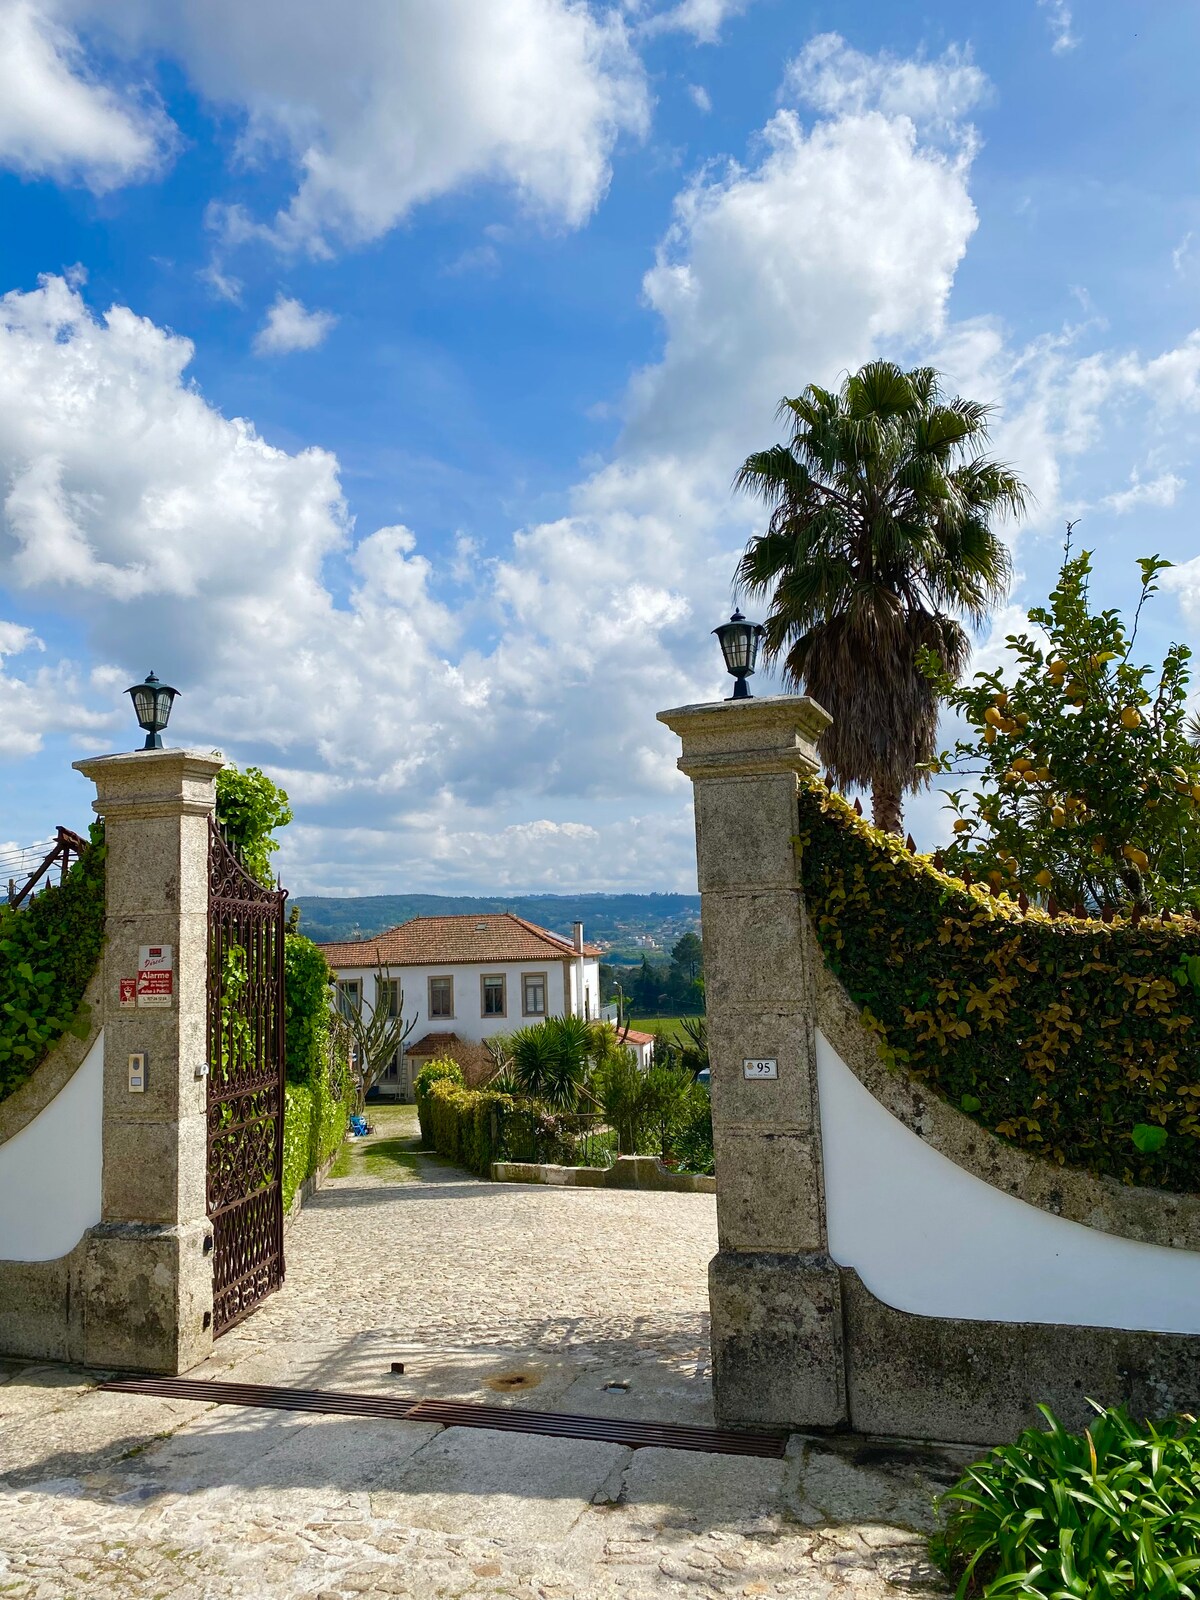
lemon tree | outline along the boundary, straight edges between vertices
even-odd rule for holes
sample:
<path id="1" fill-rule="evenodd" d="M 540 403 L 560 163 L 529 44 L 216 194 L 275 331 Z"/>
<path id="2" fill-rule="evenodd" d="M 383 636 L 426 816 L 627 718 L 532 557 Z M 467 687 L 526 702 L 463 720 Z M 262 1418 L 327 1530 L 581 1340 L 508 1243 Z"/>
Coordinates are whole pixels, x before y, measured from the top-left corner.
<path id="1" fill-rule="evenodd" d="M 1131 628 L 1114 609 L 1092 613 L 1087 593 L 1092 559 L 1087 551 L 1071 556 L 1069 540 L 1063 566 L 1047 606 L 1030 609 L 1029 618 L 1042 635 L 1010 634 L 1005 666 L 959 687 L 940 677 L 944 698 L 968 723 L 973 733 L 940 758 L 935 770 L 972 776 L 978 785 L 948 793 L 955 816 L 953 843 L 944 853 L 947 869 L 959 875 L 965 870 L 1000 891 L 1090 912 L 1200 906 L 1200 757 L 1187 738 L 1186 711 L 1190 650 L 1173 643 L 1158 671 L 1134 659 L 1140 615 L 1168 562 L 1156 556 L 1140 560 L 1140 592 Z"/>

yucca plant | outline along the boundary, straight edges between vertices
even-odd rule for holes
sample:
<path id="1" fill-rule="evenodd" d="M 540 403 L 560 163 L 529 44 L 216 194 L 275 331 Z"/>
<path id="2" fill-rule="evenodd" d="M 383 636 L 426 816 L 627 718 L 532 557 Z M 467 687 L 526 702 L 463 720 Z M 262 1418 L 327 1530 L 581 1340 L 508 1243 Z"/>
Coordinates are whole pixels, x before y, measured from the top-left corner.
<path id="1" fill-rule="evenodd" d="M 1067 1433 L 1047 1406 L 1041 1407 L 1048 1429 L 1027 1429 L 1014 1444 L 994 1449 L 938 1501 L 943 1524 L 930 1542 L 931 1557 L 956 1584 L 956 1600 L 1028 1597 L 1091 1600 L 1162 1600 L 1200 1597 L 1200 1425 L 1189 1415 L 1158 1423 L 1135 1424 L 1122 1409 L 1098 1410 L 1097 1422 L 1081 1433 Z"/>
<path id="2" fill-rule="evenodd" d="M 508 1042 L 509 1054 L 508 1073 L 519 1092 L 541 1102 L 556 1111 L 575 1111 L 585 1086 L 593 1040 L 590 1025 L 582 1019 L 574 1016 L 547 1019 L 513 1033 Z"/>

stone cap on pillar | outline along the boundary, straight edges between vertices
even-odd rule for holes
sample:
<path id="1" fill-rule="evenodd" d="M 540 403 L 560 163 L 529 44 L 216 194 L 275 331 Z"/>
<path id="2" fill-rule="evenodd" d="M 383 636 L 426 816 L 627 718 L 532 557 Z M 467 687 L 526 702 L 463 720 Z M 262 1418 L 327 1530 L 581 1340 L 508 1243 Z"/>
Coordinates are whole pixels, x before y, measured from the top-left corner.
<path id="1" fill-rule="evenodd" d="M 657 719 L 681 737 L 684 750 L 676 765 L 692 779 L 792 772 L 810 774 L 818 772 L 820 764 L 816 749 L 817 740 L 833 720 L 828 712 L 810 697 L 797 695 L 781 695 L 683 706 L 658 713 Z"/>
<path id="2" fill-rule="evenodd" d="M 140 818 L 159 816 L 211 815 L 215 808 L 215 775 L 226 763 L 221 752 L 177 749 L 156 749 L 94 757 L 74 762 L 73 768 L 94 781 L 98 792 L 92 808 L 101 816 Z"/>

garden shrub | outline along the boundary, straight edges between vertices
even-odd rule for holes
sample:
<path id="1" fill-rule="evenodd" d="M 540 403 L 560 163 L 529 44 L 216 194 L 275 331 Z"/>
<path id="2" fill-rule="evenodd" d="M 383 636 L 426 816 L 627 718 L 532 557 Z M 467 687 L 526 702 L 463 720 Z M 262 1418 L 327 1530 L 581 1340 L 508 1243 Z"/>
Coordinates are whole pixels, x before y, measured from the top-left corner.
<path id="1" fill-rule="evenodd" d="M 352 1101 L 347 1034 L 332 1006 L 332 973 L 324 954 L 309 939 L 294 933 L 286 933 L 284 955 L 286 1060 L 287 1083 L 285 1104 L 283 1201 L 286 1212 L 298 1187 L 328 1161 L 344 1140 Z"/>
<path id="2" fill-rule="evenodd" d="M 345 1138 L 351 1091 L 349 1067 L 343 1051 L 335 1054 L 333 1062 L 307 1083 L 288 1082 L 285 1091 L 283 1181 L 283 1207 L 286 1214 L 299 1187 L 335 1154 Z"/>
<path id="3" fill-rule="evenodd" d="M 426 1094 L 433 1147 L 449 1160 L 483 1177 L 490 1177 L 491 1163 L 502 1158 L 504 1123 L 515 1104 L 510 1096 L 492 1091 L 468 1089 L 447 1075 L 430 1084 Z"/>
<path id="4" fill-rule="evenodd" d="M 105 900 L 103 825 L 96 823 L 91 829 L 91 842 L 60 883 L 46 885 L 22 910 L 0 903 L 0 1101 L 25 1083 L 64 1033 L 85 1039 L 92 1019 L 82 997 L 99 961 L 104 940 Z"/>
<path id="5" fill-rule="evenodd" d="M 800 793 L 799 870 L 812 923 L 826 960 L 856 1002 L 886 1061 L 923 1081 L 997 1136 L 1047 1159 L 1146 1186 L 1185 1192 L 1200 1190 L 1200 930 L 1194 921 L 1055 919 L 952 877 L 860 819 L 841 797 L 808 780 Z"/>
<path id="6" fill-rule="evenodd" d="M 286 1055 L 288 1081 L 295 1083 L 310 1084 L 326 1072 L 333 1013 L 333 973 L 323 953 L 310 939 L 289 931 L 285 936 L 284 960 Z"/>
<path id="7" fill-rule="evenodd" d="M 999 1447 L 974 1466 L 938 1501 L 943 1523 L 930 1542 L 931 1557 L 956 1585 L 957 1600 L 1071 1596 L 1155 1600 L 1196 1595 L 1200 1564 L 1200 1424 L 1188 1416 L 1159 1425 L 1134 1425 L 1122 1410 L 1107 1410 L 1083 1433 L 1067 1433 L 1044 1405 L 1049 1430 L 1027 1429 L 1013 1445 Z"/>
<path id="8" fill-rule="evenodd" d="M 429 1149 L 434 1145 L 433 1131 L 429 1103 L 430 1090 L 434 1083 L 444 1080 L 460 1085 L 464 1084 L 464 1075 L 457 1064 L 448 1058 L 435 1058 L 422 1067 L 414 1079 L 414 1095 L 417 1107 L 422 1144 Z"/>
<path id="9" fill-rule="evenodd" d="M 672 1142 L 672 1152 L 682 1170 L 712 1176 L 715 1171 L 711 1102 L 708 1092 L 701 1089 L 702 1100 L 698 1095 L 688 1119 L 675 1131 Z"/>

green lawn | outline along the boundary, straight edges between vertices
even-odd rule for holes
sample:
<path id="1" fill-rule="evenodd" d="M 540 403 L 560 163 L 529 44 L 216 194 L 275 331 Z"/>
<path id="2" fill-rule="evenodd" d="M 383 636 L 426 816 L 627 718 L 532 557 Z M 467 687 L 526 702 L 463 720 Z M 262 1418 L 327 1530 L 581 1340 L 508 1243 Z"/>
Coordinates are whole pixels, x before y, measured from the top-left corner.
<path id="1" fill-rule="evenodd" d="M 661 1031 L 670 1039 L 683 1043 L 688 1043 L 687 1036 L 682 1027 L 682 1018 L 658 1016 L 656 1017 L 633 1017 L 630 1022 L 634 1030 L 650 1033 Z"/>
<path id="2" fill-rule="evenodd" d="M 348 1139 L 343 1145 L 331 1173 L 333 1177 L 367 1176 L 401 1183 L 415 1181 L 419 1175 L 416 1151 L 420 1148 L 420 1136 L 415 1105 L 396 1106 L 373 1104 L 368 1107 L 367 1117 L 375 1132 L 364 1139 Z"/>

